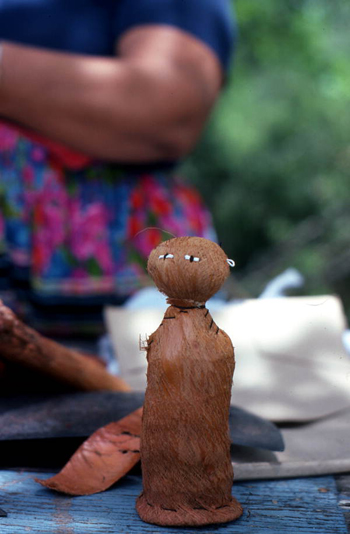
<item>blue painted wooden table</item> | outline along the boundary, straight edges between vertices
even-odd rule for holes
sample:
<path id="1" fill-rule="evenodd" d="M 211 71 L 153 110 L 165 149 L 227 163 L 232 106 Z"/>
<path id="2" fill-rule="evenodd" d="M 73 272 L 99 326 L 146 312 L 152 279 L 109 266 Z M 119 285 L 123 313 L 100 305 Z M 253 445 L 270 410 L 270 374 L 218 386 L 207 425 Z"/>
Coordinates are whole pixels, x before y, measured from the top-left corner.
<path id="1" fill-rule="evenodd" d="M 0 517 L 0 534 L 82 534 L 99 533 L 148 534 L 155 533 L 172 534 L 202 532 L 200 533 L 235 534 L 253 533 L 262 534 L 311 534 L 347 534 L 347 528 L 341 507 L 345 497 L 339 494 L 334 477 L 330 476 L 287 480 L 235 483 L 233 493 L 244 506 L 244 514 L 237 522 L 221 526 L 214 526 L 199 528 L 164 528 L 146 524 L 140 520 L 135 510 L 135 500 L 141 489 L 141 477 L 137 475 L 129 475 L 107 492 L 85 497 L 67 497 L 45 489 L 34 482 L 33 477 L 38 476 L 44 478 L 47 474 L 24 471 L 0 471 L 0 508 L 7 512 L 7 517 Z"/>

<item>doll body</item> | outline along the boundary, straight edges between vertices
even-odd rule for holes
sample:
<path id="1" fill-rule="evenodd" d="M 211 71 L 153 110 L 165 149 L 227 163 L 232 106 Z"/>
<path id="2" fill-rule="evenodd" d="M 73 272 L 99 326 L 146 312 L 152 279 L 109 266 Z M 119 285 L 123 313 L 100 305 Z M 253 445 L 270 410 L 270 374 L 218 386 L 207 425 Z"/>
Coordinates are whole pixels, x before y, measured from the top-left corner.
<path id="1" fill-rule="evenodd" d="M 142 520 L 151 523 L 170 526 L 194 526 L 231 521 L 242 515 L 242 507 L 231 495 L 233 472 L 230 457 L 230 445 L 228 423 L 233 371 L 235 365 L 233 348 L 230 339 L 214 322 L 205 303 L 221 286 L 229 272 L 227 256 L 219 246 L 205 239 L 184 237 L 173 239 L 163 243 L 151 253 L 148 263 L 148 269 L 158 288 L 168 296 L 169 306 L 161 324 L 148 340 L 147 354 L 148 366 L 141 439 L 141 456 L 143 480 L 143 491 L 137 501 L 136 508 Z"/>
<path id="2" fill-rule="evenodd" d="M 149 339 L 147 352 L 148 366 L 148 385 L 144 405 L 141 450 L 143 482 L 144 492 L 138 499 L 137 508 L 140 517 L 148 522 L 164 525 L 200 525 L 230 521 L 240 516 L 243 510 L 231 494 L 233 471 L 230 458 L 230 447 L 228 420 L 234 362 L 234 351 L 229 337 L 216 326 L 207 308 L 182 309 L 171 305 L 166 311 L 162 324 Z"/>

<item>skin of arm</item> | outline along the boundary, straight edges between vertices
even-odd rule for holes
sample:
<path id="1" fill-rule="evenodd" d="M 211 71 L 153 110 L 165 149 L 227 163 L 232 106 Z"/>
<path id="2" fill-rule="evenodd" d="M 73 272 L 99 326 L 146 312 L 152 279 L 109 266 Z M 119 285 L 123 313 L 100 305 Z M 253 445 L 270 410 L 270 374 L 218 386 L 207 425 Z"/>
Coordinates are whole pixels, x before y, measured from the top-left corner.
<path id="1" fill-rule="evenodd" d="M 126 32 L 118 42 L 115 59 L 60 53 L 6 42 L 2 43 L 2 67 L 0 83 L 0 114 L 3 118 L 31 129 L 51 139 L 95 158 L 107 161 L 130 162 L 152 162 L 179 159 L 190 151 L 197 140 L 222 84 L 222 70 L 216 55 L 205 44 L 181 30 L 166 26 L 140 26 Z"/>

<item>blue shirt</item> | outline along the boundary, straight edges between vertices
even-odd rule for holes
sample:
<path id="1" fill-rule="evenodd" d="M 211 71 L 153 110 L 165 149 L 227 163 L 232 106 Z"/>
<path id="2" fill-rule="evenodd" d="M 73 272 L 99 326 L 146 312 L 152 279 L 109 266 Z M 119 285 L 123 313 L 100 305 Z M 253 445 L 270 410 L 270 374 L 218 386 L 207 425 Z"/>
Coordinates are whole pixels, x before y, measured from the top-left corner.
<path id="1" fill-rule="evenodd" d="M 111 56 L 115 54 L 115 45 L 121 35 L 133 27 L 148 24 L 163 24 L 170 25 L 185 31 L 207 44 L 217 55 L 226 71 L 229 64 L 235 38 L 235 28 L 230 8 L 231 0 L 0 0 L 0 40 L 7 40 L 54 50 L 85 54 Z"/>

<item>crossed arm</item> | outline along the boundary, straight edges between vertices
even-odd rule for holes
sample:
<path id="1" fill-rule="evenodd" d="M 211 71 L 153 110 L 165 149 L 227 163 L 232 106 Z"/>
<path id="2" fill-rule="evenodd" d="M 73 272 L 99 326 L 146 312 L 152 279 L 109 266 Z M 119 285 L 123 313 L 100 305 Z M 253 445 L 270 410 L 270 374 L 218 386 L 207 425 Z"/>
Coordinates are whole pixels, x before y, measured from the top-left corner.
<path id="1" fill-rule="evenodd" d="M 103 58 L 54 52 L 3 42 L 0 84 L 0 117 L 18 123 L 65 145 L 99 159 L 123 162 L 150 162 L 179 159 L 190 151 L 198 137 L 215 100 L 222 81 L 222 71 L 217 57 L 206 45 L 183 31 L 168 26 L 144 26 L 129 30 L 118 43 L 115 58 Z"/>

